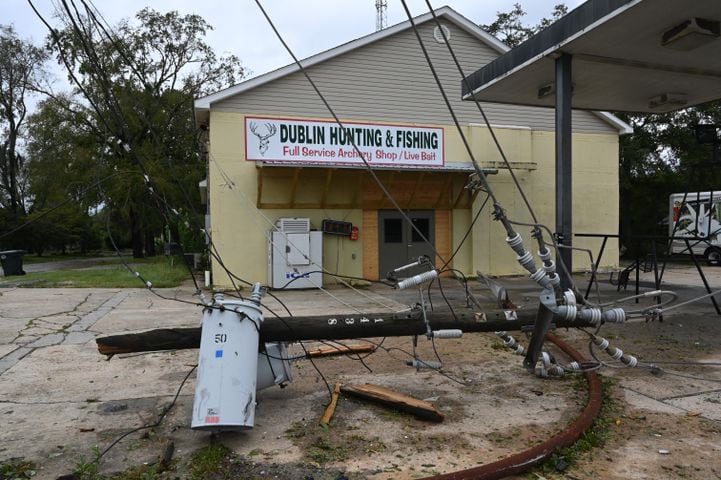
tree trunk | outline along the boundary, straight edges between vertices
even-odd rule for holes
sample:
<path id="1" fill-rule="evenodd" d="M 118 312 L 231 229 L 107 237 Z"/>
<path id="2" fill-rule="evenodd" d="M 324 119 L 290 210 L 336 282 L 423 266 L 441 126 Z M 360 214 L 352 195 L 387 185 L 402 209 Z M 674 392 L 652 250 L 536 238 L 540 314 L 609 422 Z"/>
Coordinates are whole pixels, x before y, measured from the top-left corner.
<path id="1" fill-rule="evenodd" d="M 141 226 L 141 220 L 135 209 L 131 207 L 129 215 L 130 219 L 131 233 L 131 241 L 133 254 L 133 258 L 144 258 L 143 251 L 143 236 Z"/>
<path id="2" fill-rule="evenodd" d="M 156 255 L 155 240 L 155 236 L 152 231 L 148 230 L 145 233 L 145 253 L 147 257 L 152 257 Z"/>

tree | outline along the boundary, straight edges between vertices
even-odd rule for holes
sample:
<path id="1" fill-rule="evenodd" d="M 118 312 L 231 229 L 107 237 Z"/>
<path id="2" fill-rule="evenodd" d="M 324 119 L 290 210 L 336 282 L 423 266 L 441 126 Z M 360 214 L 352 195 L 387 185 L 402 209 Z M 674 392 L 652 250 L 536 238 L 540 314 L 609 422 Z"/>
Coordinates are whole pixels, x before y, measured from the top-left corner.
<path id="1" fill-rule="evenodd" d="M 27 120 L 27 145 L 29 193 L 28 199 L 30 206 L 28 218 L 32 223 L 29 227 L 29 234 L 25 236 L 28 246 L 38 254 L 50 247 L 64 252 L 70 246 L 78 246 L 82 252 L 99 247 L 100 238 L 91 215 L 102 201 L 95 189 L 88 191 L 86 186 L 92 183 L 100 172 L 96 166 L 100 147 L 93 135 L 88 132 L 82 111 L 70 116 L 66 113 L 69 100 L 65 95 L 41 101 L 36 111 Z"/>
<path id="2" fill-rule="evenodd" d="M 495 36 L 507 45 L 512 47 L 516 46 L 545 28 L 563 16 L 568 12 L 568 8 L 563 4 L 557 4 L 554 8 L 550 18 L 545 17 L 541 19 L 537 25 L 524 25 L 522 19 L 526 14 L 520 3 L 515 3 L 512 10 L 508 12 L 497 12 L 497 17 L 495 21 L 489 24 L 481 24 L 480 27 L 489 33 Z"/>
<path id="3" fill-rule="evenodd" d="M 163 225 L 170 224 L 171 230 L 177 231 L 174 205 L 183 205 L 193 208 L 198 202 L 198 182 L 205 175 L 204 164 L 197 153 L 193 103 L 195 97 L 239 81 L 245 73 L 236 56 L 218 57 L 204 41 L 205 34 L 213 28 L 198 15 L 181 15 L 176 12 L 160 13 L 147 8 L 137 13 L 135 25 L 125 21 L 113 28 L 104 25 L 92 9 L 80 15 L 63 1 L 59 16 L 64 28 L 54 34 L 49 44 L 60 62 L 64 64 L 83 99 L 67 111 L 84 111 L 90 133 L 105 154 L 97 160 L 96 168 L 106 172 L 119 171 L 128 172 L 103 188 L 103 205 L 117 211 L 128 225 L 132 240 L 133 255 L 137 257 L 154 253 L 154 240 L 163 230 Z"/>
<path id="4" fill-rule="evenodd" d="M 43 67 L 48 55 L 41 49 L 18 38 L 12 26 L 0 25 L 0 180 L 0 207 L 8 209 L 11 216 L 16 217 L 25 213 L 24 194 L 24 176 L 25 160 L 18 148 L 23 125 L 27 112 L 26 100 L 29 94 L 38 88 L 46 76 Z"/>

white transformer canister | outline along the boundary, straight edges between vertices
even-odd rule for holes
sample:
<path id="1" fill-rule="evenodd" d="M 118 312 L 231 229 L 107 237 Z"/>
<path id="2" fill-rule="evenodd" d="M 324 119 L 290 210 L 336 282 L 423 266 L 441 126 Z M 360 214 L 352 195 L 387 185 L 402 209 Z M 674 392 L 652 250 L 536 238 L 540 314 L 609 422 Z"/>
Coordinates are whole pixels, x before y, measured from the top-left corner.
<path id="1" fill-rule="evenodd" d="M 252 428 L 254 423 L 259 342 L 259 331 L 263 318 L 259 305 L 260 297 L 260 285 L 256 284 L 251 301 L 225 300 L 222 295 L 216 295 L 213 307 L 204 312 L 202 323 L 200 350 L 191 428 L 207 430 L 242 430 Z"/>
<path id="2" fill-rule="evenodd" d="M 273 342 L 265 344 L 265 352 L 258 353 L 257 382 L 257 390 L 261 390 L 276 385 L 281 385 L 292 380 L 292 372 L 288 358 L 287 348 L 285 343 Z"/>

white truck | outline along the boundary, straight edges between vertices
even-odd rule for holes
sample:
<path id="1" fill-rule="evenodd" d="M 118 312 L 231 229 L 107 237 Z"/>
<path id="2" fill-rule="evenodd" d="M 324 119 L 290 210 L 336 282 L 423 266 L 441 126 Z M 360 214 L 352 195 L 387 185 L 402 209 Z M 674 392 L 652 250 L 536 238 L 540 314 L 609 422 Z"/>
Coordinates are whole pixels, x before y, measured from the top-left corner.
<path id="1" fill-rule="evenodd" d="M 676 238 L 687 237 L 694 255 L 704 256 L 709 265 L 721 265 L 721 190 L 711 192 L 692 192 L 671 194 L 669 198 L 669 235 Z M 678 239 L 672 241 L 671 253 L 690 254 L 685 240 Z"/>

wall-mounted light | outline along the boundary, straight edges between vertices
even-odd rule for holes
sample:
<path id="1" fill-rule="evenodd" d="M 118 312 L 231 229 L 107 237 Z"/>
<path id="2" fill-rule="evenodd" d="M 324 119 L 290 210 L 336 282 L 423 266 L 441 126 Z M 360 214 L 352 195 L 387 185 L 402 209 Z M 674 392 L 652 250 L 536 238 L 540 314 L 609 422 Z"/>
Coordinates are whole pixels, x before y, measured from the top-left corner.
<path id="1" fill-rule="evenodd" d="M 553 83 L 546 84 L 539 87 L 537 93 L 537 97 L 540 99 L 546 97 L 550 95 L 555 94 L 555 83 L 551 82 Z"/>
<path id="2" fill-rule="evenodd" d="M 662 39 L 662 46 L 681 51 L 689 51 L 709 43 L 717 39 L 721 34 L 721 21 L 694 17 L 683 22 L 664 32 Z"/>
<path id="3" fill-rule="evenodd" d="M 556 93 L 555 82 L 550 82 L 539 87 L 537 91 L 537 98 L 540 99 L 547 97 Z M 575 84 L 571 84 L 571 93 L 573 93 L 575 88 Z"/>

